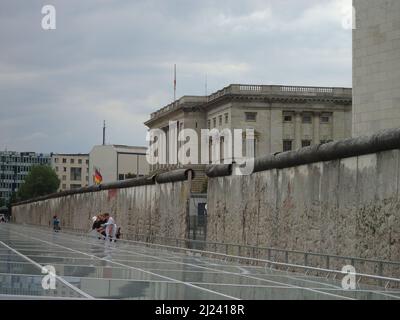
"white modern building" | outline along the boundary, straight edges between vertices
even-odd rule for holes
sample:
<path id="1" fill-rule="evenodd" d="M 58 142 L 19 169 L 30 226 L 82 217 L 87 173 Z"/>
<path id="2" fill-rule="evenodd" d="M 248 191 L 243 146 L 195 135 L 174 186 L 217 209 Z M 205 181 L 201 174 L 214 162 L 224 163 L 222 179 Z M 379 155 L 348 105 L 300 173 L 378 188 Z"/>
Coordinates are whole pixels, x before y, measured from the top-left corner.
<path id="1" fill-rule="evenodd" d="M 60 186 L 58 191 L 62 191 L 74 189 L 78 189 L 89 185 L 89 154 L 51 154 L 51 166 L 55 171 L 61 182 Z"/>
<path id="2" fill-rule="evenodd" d="M 89 155 L 89 185 L 94 185 L 94 176 L 96 168 L 99 171 L 103 179 L 102 183 L 106 183 L 124 180 L 131 178 L 139 177 L 147 175 L 149 172 L 149 165 L 146 158 L 147 147 L 142 147 L 119 145 L 97 145 L 99 146 L 94 146 Z"/>

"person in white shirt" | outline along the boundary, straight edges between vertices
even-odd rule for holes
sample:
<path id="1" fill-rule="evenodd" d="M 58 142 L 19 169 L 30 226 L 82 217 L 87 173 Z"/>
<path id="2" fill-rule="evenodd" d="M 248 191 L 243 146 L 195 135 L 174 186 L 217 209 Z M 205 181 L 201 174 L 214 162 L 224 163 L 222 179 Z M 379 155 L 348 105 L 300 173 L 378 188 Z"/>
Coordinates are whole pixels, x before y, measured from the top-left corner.
<path id="1" fill-rule="evenodd" d="M 106 239 L 104 240 L 108 241 L 109 240 L 115 242 L 116 238 L 117 230 L 117 226 L 114 220 L 110 215 L 109 213 L 105 213 L 104 216 L 106 220 L 106 223 L 105 223 L 101 226 L 105 227 Z"/>

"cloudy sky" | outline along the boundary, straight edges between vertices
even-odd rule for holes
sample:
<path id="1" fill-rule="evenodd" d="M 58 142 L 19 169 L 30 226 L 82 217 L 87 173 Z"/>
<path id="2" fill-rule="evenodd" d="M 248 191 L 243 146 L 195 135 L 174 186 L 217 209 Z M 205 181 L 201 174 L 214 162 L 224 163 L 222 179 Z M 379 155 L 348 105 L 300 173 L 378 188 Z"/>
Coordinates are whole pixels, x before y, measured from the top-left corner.
<path id="1" fill-rule="evenodd" d="M 205 74 L 207 74 L 209 94 L 231 83 L 307 85 L 351 87 L 351 30 L 344 25 L 351 10 L 351 0 L 129 0 L 0 0 L 0 149 L 45 152 L 89 152 L 93 145 L 101 143 L 102 119 L 108 123 L 107 142 L 116 144 L 145 145 L 146 128 L 143 124 L 151 112 L 170 103 L 173 98 L 173 64 L 177 64 L 178 74 L 177 95 L 205 95 Z M 57 30 L 45 31 L 41 27 L 43 5 L 55 5 Z"/>

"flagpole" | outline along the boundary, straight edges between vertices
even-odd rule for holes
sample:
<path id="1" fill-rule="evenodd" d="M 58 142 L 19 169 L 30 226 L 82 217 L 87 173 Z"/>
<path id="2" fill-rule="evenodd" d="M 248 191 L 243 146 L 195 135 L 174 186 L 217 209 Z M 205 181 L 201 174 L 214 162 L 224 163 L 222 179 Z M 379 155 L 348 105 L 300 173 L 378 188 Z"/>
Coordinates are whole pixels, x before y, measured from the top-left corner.
<path id="1" fill-rule="evenodd" d="M 205 80 L 205 96 L 209 95 L 208 94 L 208 76 L 206 73 Z"/>
<path id="2" fill-rule="evenodd" d="M 177 85 L 176 76 L 176 64 L 174 64 L 174 103 L 176 100 L 176 83 Z"/>

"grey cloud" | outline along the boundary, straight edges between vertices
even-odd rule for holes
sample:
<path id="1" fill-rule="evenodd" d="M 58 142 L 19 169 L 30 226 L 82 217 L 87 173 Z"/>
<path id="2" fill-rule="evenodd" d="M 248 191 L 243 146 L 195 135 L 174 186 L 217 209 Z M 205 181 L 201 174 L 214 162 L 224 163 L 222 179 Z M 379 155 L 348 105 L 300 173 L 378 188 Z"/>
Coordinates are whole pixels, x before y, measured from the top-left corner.
<path id="1" fill-rule="evenodd" d="M 172 69 L 175 62 L 178 66 L 178 95 L 204 93 L 204 77 L 208 73 L 209 91 L 217 90 L 231 83 L 252 83 L 351 86 L 351 31 L 341 28 L 338 4 L 347 0 L 284 0 L 224 1 L 152 0 L 148 1 L 100 0 L 48 0 L 44 1 L 2 0 L 0 6 L 0 148 L 49 152 L 88 152 L 92 146 L 101 141 L 101 124 L 104 117 L 109 123 L 109 142 L 144 145 L 146 129 L 143 122 L 151 111 L 172 102 Z M 44 31 L 40 29 L 41 7 L 45 4 L 54 4 L 57 10 L 57 31 Z"/>

